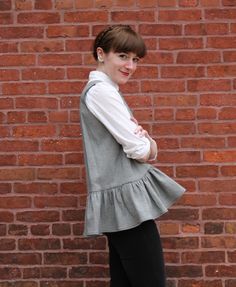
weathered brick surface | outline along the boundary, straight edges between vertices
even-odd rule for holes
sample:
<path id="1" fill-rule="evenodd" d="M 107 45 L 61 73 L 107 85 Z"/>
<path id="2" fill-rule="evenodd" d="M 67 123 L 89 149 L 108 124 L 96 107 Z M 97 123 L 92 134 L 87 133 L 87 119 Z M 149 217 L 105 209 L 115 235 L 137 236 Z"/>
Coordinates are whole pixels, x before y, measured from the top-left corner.
<path id="1" fill-rule="evenodd" d="M 155 165 L 178 181 L 187 188 L 187 193 L 158 221 L 165 253 L 168 287 L 234 287 L 236 270 L 236 210 L 236 123 L 236 79 L 236 0 L 30 0 L 1 0 L 0 5 L 0 219 L 0 287 L 108 287 L 108 254 L 105 237 L 87 238 L 82 237 L 86 189 L 81 132 L 79 117 L 79 95 L 89 73 L 95 64 L 90 51 L 94 35 L 102 28 L 115 23 L 128 23 L 143 35 L 148 47 L 148 53 L 129 84 L 121 88 L 136 117 L 148 130 L 158 142 L 159 156 Z"/>

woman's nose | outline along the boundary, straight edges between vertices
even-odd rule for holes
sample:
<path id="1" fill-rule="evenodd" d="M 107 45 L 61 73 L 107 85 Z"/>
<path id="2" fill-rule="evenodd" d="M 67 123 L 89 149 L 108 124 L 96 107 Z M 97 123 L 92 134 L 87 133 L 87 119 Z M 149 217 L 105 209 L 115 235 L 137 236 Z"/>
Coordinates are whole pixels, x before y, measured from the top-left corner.
<path id="1" fill-rule="evenodd" d="M 133 69 L 135 68 L 135 64 L 132 59 L 131 59 L 127 61 L 126 64 L 126 68 Z"/>

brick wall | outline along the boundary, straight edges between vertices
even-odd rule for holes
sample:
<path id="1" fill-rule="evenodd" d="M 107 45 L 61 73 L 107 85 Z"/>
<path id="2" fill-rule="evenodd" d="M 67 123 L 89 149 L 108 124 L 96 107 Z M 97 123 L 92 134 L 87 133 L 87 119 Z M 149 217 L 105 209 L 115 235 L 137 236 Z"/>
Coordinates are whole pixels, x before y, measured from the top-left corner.
<path id="1" fill-rule="evenodd" d="M 230 0 L 28 0 L 0 0 L 0 7 L 0 182 L 0 287 L 108 287 L 107 251 L 105 237 L 87 239 L 81 236 L 83 225 L 83 215 L 86 195 L 80 125 L 78 116 L 79 94 L 94 63 L 90 51 L 93 36 L 108 23 L 129 23 L 142 34 L 146 41 L 149 52 L 132 81 L 122 89 L 137 118 L 158 141 L 159 149 L 158 167 L 187 187 L 188 191 L 184 196 L 159 222 L 165 254 L 169 287 L 236 287 L 236 151 L 236 36 L 236 0 Z"/>

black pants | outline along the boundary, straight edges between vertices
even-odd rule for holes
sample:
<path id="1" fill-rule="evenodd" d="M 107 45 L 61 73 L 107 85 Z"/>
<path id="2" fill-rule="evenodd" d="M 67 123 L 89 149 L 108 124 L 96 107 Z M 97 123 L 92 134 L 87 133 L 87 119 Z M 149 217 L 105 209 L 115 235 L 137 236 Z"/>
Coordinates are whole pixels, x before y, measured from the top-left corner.
<path id="1" fill-rule="evenodd" d="M 164 263 L 161 243 L 159 234 L 154 220 L 148 220 L 136 227 L 128 230 L 111 233 L 107 233 L 106 235 L 108 239 L 109 251 L 110 251 L 109 256 L 110 272 L 111 280 L 110 287 L 165 287 L 165 276 Z"/>

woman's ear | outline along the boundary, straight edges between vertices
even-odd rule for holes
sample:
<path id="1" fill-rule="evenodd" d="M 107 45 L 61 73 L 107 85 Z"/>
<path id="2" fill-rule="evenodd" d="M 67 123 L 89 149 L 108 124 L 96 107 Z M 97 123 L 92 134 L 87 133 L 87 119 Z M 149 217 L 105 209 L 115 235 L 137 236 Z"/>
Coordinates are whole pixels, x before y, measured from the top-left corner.
<path id="1" fill-rule="evenodd" d="M 104 52 L 102 48 L 98 47 L 97 50 L 97 57 L 99 62 L 102 63 L 104 62 Z"/>

